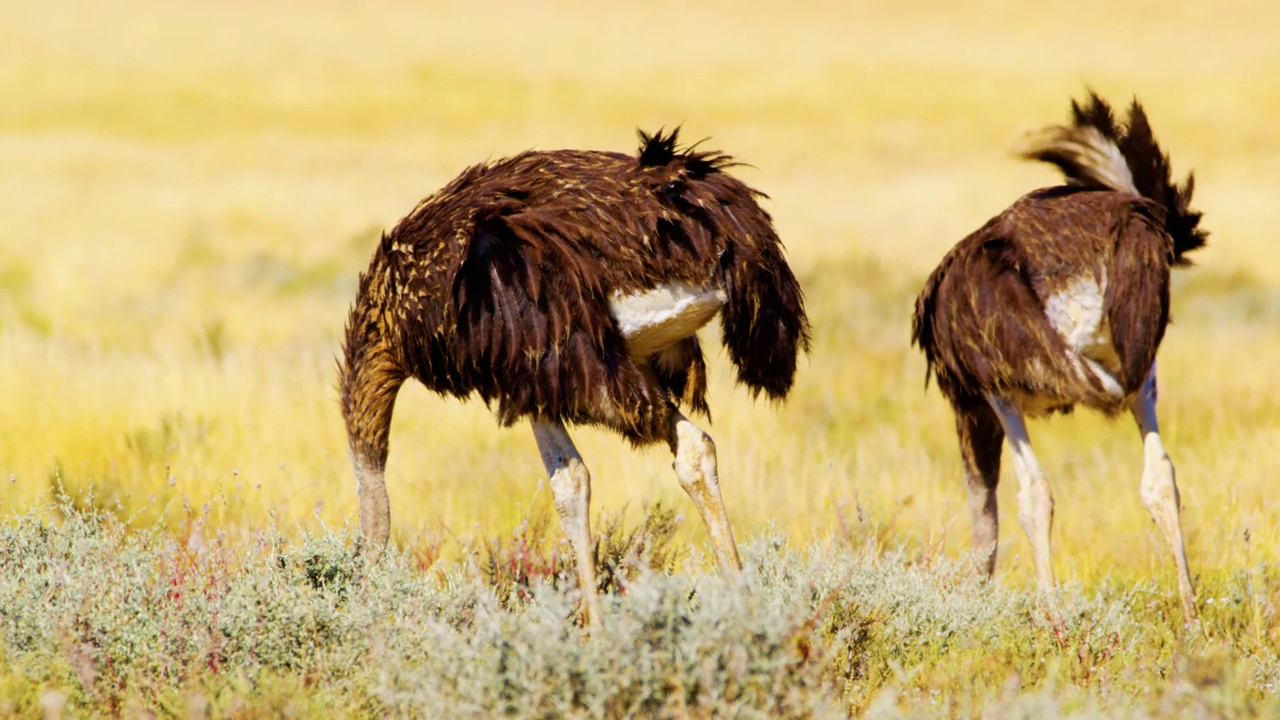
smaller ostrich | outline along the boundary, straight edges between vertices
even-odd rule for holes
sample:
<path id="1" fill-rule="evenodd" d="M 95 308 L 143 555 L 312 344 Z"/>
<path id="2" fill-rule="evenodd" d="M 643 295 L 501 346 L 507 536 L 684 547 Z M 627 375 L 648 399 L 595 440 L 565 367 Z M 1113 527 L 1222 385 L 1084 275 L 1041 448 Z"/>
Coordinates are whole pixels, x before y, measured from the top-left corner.
<path id="1" fill-rule="evenodd" d="M 1045 476 L 1033 452 L 1024 419 L 1084 405 L 1113 416 L 1125 410 L 1133 416 L 1143 439 L 1145 456 L 1140 493 L 1173 555 L 1185 619 L 1194 620 L 1196 607 L 1180 523 L 1180 502 L 1173 466 L 1161 442 L 1156 415 L 1156 355 L 1169 319 L 1171 267 L 1189 265 L 1186 254 L 1205 245 L 1208 233 L 1198 227 L 1202 215 L 1189 207 L 1194 184 L 1191 174 L 1180 186 L 1172 181 L 1169 160 L 1157 144 L 1141 105 L 1134 99 L 1125 124 L 1118 124 L 1109 105 L 1091 91 L 1085 104 L 1072 103 L 1072 125 L 1048 127 L 1030 139 L 1019 154 L 1058 166 L 1068 183 L 1027 194 L 956 245 L 932 273 L 915 303 L 912 339 L 925 353 L 928 369 L 953 408 L 970 501 L 974 548 L 988 575 L 994 574 L 998 533 L 997 490 L 1002 440 L 1007 439 L 1020 485 L 1018 517 L 1031 542 L 1040 587 L 1053 588 L 1049 541 L 1054 503 Z"/>
<path id="2" fill-rule="evenodd" d="M 740 383 L 773 399 L 784 399 L 792 386 L 799 352 L 809 347 L 809 327 L 800 287 L 786 260 L 770 217 L 756 202 L 763 195 L 726 172 L 734 164 L 728 155 L 679 147 L 676 132 L 641 135 L 639 155 L 573 150 L 530 152 L 472 167 L 421 203 L 381 239 L 350 311 L 339 372 L 341 402 L 357 483 L 362 534 L 374 559 L 389 539 L 390 511 L 384 476 L 393 403 L 403 382 L 412 377 L 439 394 L 465 398 L 478 394 L 506 426 L 528 419 L 548 474 L 554 502 L 572 546 L 587 618 L 597 618 L 589 521 L 590 475 L 568 433 L 567 423 L 611 428 L 637 446 L 665 441 L 675 456 L 674 471 L 708 526 L 712 548 L 722 570 L 740 570 L 739 556 L 722 501 L 715 448 L 711 438 L 680 411 L 679 404 L 708 417 L 705 361 L 696 332 L 719 313 L 724 342 Z"/>

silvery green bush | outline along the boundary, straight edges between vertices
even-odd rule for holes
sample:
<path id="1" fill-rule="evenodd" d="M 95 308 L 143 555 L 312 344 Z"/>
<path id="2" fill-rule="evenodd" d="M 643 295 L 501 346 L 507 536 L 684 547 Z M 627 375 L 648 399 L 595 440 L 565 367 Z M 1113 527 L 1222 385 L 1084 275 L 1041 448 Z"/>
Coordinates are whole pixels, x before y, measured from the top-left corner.
<path id="1" fill-rule="evenodd" d="M 851 542 L 816 542 L 801 548 L 767 535 L 744 545 L 745 573 L 724 579 L 689 558 L 677 572 L 670 541 L 674 516 L 656 508 L 638 529 L 615 523 L 603 535 L 595 559 L 610 569 L 600 625 L 585 629 L 576 624 L 578 596 L 564 572 L 552 523 L 528 523 L 511 539 L 468 548 L 467 560 L 424 567 L 395 551 L 368 568 L 346 529 L 283 534 L 272 528 L 241 544 L 206 536 L 197 517 L 183 534 L 133 527 L 114 516 L 65 503 L 0 522 L 0 715 L 155 714 L 190 717 L 245 715 L 459 717 L 814 717 L 937 718 L 1250 717 L 1276 712 L 1279 573 L 1267 567 L 1241 571 L 1201 586 L 1207 598 L 1205 628 L 1178 629 L 1175 606 L 1151 587 L 1065 588 L 1056 598 L 1056 618 L 1045 600 L 1001 582 L 982 582 L 963 561 Z"/>

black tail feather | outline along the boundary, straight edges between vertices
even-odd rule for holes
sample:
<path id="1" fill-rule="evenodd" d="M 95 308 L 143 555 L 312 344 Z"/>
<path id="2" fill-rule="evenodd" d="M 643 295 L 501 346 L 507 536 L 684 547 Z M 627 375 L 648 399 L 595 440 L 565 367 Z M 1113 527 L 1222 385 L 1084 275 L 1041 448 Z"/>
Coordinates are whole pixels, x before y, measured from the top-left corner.
<path id="1" fill-rule="evenodd" d="M 1172 181 L 1170 160 L 1157 143 L 1142 105 L 1135 98 L 1129 107 L 1127 122 L 1122 125 L 1116 122 L 1111 106 L 1094 92 L 1090 91 L 1085 104 L 1072 101 L 1072 126 L 1050 126 L 1033 135 L 1018 151 L 1023 158 L 1048 162 L 1058 167 L 1069 184 L 1103 188 L 1140 195 L 1158 204 L 1165 213 L 1165 228 L 1173 239 L 1174 263 L 1180 265 L 1191 264 L 1184 255 L 1205 245 L 1209 233 L 1198 227 L 1202 214 L 1190 207 L 1194 186 L 1192 173 L 1181 185 Z"/>
<path id="2" fill-rule="evenodd" d="M 741 244 L 736 257 L 733 244 L 721 259 L 721 269 L 727 300 L 721 314 L 724 342 L 738 371 L 738 379 L 756 394 L 762 391 L 772 399 L 784 399 L 793 384 L 799 352 L 810 348 L 810 328 L 804 308 L 803 294 L 798 282 L 784 259 L 779 244 L 768 244 L 755 248 L 760 252 L 748 254 Z"/>

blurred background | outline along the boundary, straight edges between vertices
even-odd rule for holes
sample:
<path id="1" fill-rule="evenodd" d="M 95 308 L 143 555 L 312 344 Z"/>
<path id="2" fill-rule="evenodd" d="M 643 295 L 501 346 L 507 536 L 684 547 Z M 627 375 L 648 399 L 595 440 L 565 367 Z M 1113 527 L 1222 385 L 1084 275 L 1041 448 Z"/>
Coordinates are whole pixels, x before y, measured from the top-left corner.
<path id="1" fill-rule="evenodd" d="M 1179 469 L 1192 570 L 1203 573 L 1278 555 L 1280 260 L 1273 235 L 1280 222 L 1280 42 L 1280 6 L 1270 2 L 887 2 L 406 2 L 121 0 L 117 2 L 0 3 L 0 513 L 12 517 L 65 492 L 143 525 L 156 521 L 243 536 L 274 522 L 285 528 L 352 523 L 357 505 L 333 383 L 340 328 L 379 234 L 467 165 L 533 148 L 634 149 L 635 130 L 682 125 L 682 135 L 749 163 L 735 172 L 762 191 L 807 292 L 817 340 L 789 403 L 775 407 L 735 391 L 724 355 L 713 352 L 711 400 L 727 505 L 740 537 L 773 527 L 796 539 L 848 532 L 956 553 L 968 546 L 968 509 L 949 410 L 936 391 L 923 389 L 924 361 L 908 344 L 912 299 L 946 249 L 1026 191 L 1057 181 L 1051 169 L 1018 162 L 1009 151 L 1025 131 L 1068 119 L 1069 100 L 1091 86 L 1120 106 L 1139 95 L 1178 174 L 1193 169 L 1211 243 L 1175 281 L 1175 320 L 1161 353 L 1161 411 L 1166 443 Z M 500 429 L 482 404 L 443 400 L 412 384 L 399 396 L 389 470 L 395 540 L 407 547 L 510 531 L 532 509 L 549 504 L 541 464 L 528 428 Z M 1031 426 L 1057 499 L 1056 570 L 1066 580 L 1156 573 L 1171 588 L 1162 544 L 1137 494 L 1142 448 L 1132 424 L 1080 414 Z M 583 429 L 575 435 L 594 477 L 594 510 L 618 514 L 660 499 L 697 518 L 675 481 L 665 447 L 634 453 L 616 436 Z M 1005 468 L 1001 570 L 1028 579 L 1029 548 L 1014 519 L 1016 480 Z M 687 540 L 703 547 L 701 523 L 685 522 Z M 718 349 L 718 324 L 703 339 Z"/>

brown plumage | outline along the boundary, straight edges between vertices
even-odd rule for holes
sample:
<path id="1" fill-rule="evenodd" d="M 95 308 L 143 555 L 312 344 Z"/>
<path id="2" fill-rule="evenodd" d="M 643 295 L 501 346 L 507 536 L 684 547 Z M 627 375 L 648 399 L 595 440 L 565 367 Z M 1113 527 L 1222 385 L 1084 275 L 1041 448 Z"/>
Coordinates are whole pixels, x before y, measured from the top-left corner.
<path id="1" fill-rule="evenodd" d="M 1127 409 L 1135 415 L 1148 450 L 1141 495 L 1166 535 L 1177 565 L 1185 612 L 1190 619 L 1195 610 L 1179 522 L 1173 469 L 1160 444 L 1155 419 L 1155 359 L 1169 319 L 1170 268 L 1188 263 L 1184 255 L 1204 245 L 1207 235 L 1198 225 L 1201 214 L 1190 209 L 1192 176 L 1179 186 L 1171 180 L 1169 162 L 1156 143 L 1142 107 L 1134 100 L 1125 125 L 1118 125 L 1108 104 L 1092 92 L 1086 104 L 1072 103 L 1072 125 L 1050 127 L 1032 137 L 1020 154 L 1059 166 L 1068 184 L 1030 192 L 955 246 L 929 277 L 915 305 L 912 339 L 925 354 L 929 372 L 954 408 L 974 519 L 974 541 L 989 573 L 994 571 L 997 531 L 995 489 L 998 478 L 1001 441 L 1008 436 L 1022 486 L 1019 517 L 1032 540 L 1041 585 L 1052 586 L 1048 546 L 1053 501 L 1030 447 L 1022 417 L 1069 410 L 1079 403 L 1111 415 Z"/>
<path id="2" fill-rule="evenodd" d="M 414 209 L 382 239 L 365 274 L 348 322 L 340 372 L 342 406 L 361 487 L 363 527 L 376 548 L 387 540 L 385 490 L 380 487 L 392 406 L 398 386 L 411 376 L 438 393 L 463 398 L 477 395 L 494 408 L 503 426 L 528 418 L 538 428 L 558 428 L 555 442 L 539 435 L 549 473 L 558 471 L 547 447 L 568 442 L 563 423 L 608 426 L 637 445 L 667 440 L 679 457 L 679 404 L 706 415 L 706 366 L 695 330 L 719 309 L 724 341 L 740 381 L 753 392 L 784 398 L 792 385 L 799 351 L 808 347 L 809 332 L 801 290 L 785 259 L 770 217 L 756 202 L 760 194 L 725 171 L 734 164 L 727 155 L 678 147 L 676 131 L 642 136 L 639 155 L 573 150 L 530 152 L 469 168 Z M 644 304 L 633 318 L 628 300 L 668 291 L 678 305 Z"/>

